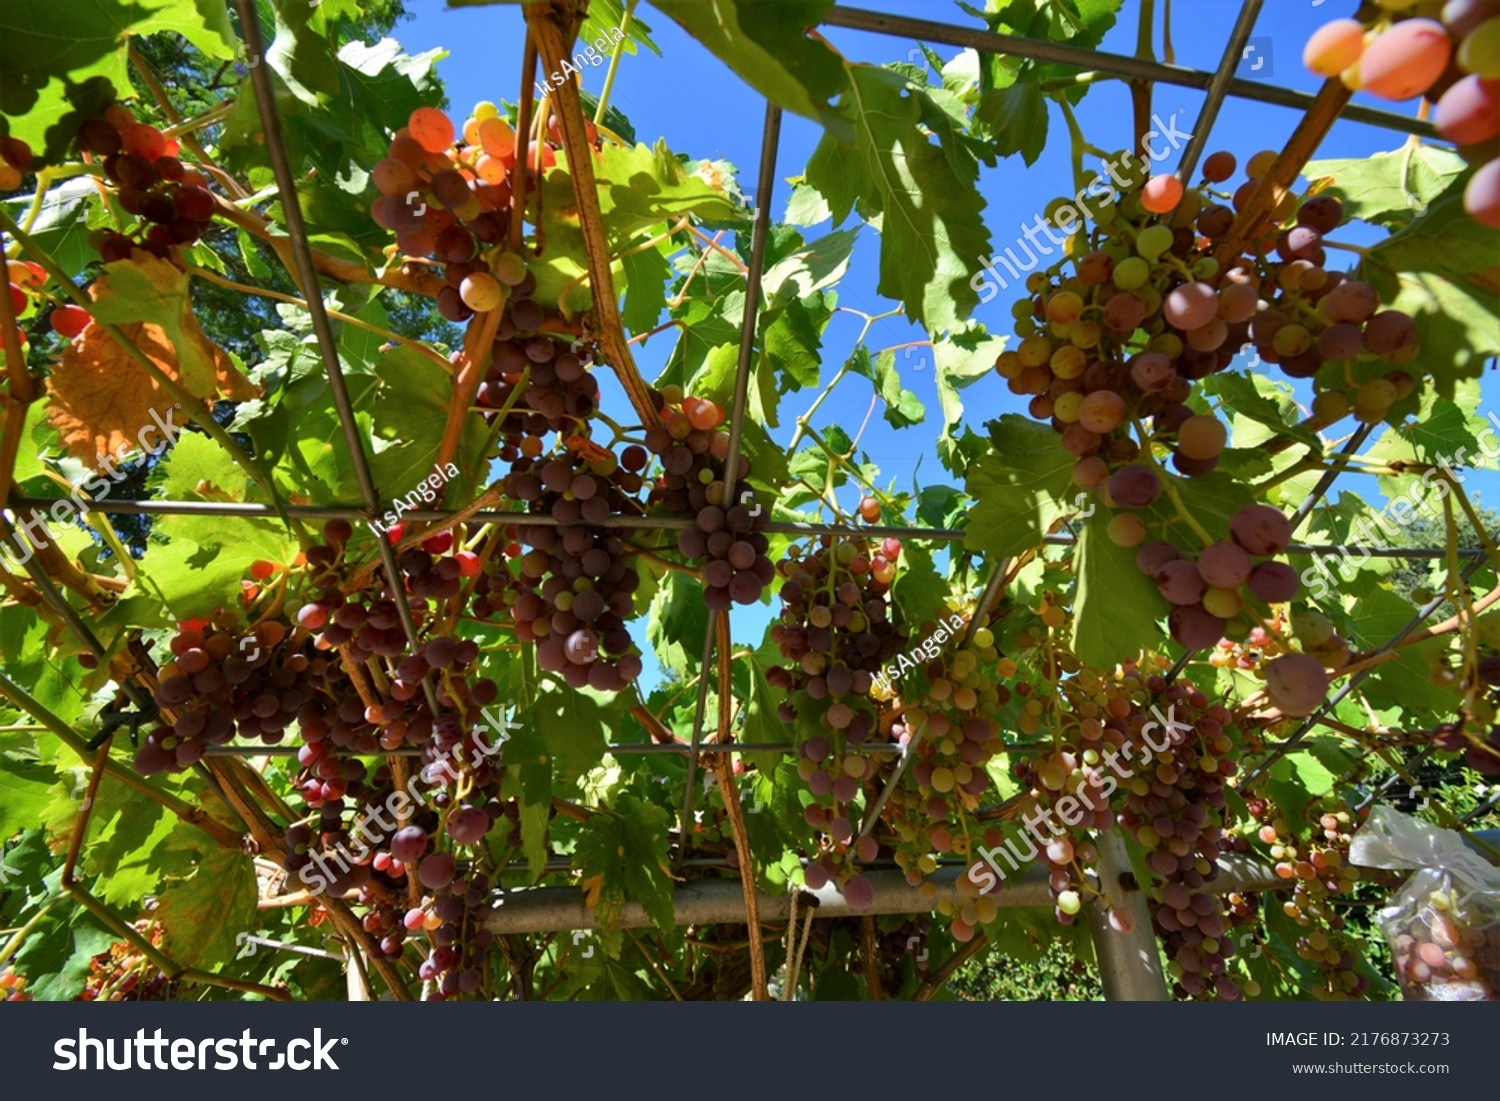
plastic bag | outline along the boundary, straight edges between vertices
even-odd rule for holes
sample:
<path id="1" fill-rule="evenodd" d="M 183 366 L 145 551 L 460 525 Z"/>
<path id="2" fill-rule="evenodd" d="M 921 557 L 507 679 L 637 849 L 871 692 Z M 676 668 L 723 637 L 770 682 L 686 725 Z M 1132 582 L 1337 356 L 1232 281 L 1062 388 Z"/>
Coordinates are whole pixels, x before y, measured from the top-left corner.
<path id="1" fill-rule="evenodd" d="M 1469 849 L 1459 835 L 1384 806 L 1375 808 L 1352 840 L 1349 858 L 1354 865 L 1416 871 L 1379 915 L 1382 930 L 1390 947 L 1405 1000 L 1471 1001 L 1500 999 L 1500 870 Z"/>

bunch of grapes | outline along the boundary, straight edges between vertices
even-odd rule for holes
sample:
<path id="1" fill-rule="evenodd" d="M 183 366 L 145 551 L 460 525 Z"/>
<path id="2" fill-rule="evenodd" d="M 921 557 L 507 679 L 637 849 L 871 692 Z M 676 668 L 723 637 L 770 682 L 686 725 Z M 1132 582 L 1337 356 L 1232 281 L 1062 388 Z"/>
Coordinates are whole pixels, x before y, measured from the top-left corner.
<path id="1" fill-rule="evenodd" d="M 38 264 L 30 261 L 12 260 L 5 263 L 13 313 L 18 322 L 15 332 L 18 344 L 24 350 L 29 341 L 26 330 L 19 322 L 29 317 L 34 309 L 41 309 L 51 298 L 44 290 L 47 279 L 45 270 Z M 50 327 L 65 339 L 71 340 L 79 336 L 91 321 L 90 315 L 81 307 L 69 303 L 55 304 L 49 315 Z M 3 346 L 0 346 L 0 359 L 4 356 Z"/>
<path id="2" fill-rule="evenodd" d="M 25 976 L 15 971 L 11 965 L 7 964 L 0 972 L 0 993 L 6 1001 L 29 1001 L 33 998 L 26 989 L 28 981 Z"/>
<path id="3" fill-rule="evenodd" d="M 599 386 L 588 369 L 593 357 L 592 348 L 582 344 L 578 333 L 555 311 L 545 309 L 531 297 L 535 279 L 528 272 L 527 281 L 517 287 L 497 330 L 488 370 L 477 391 L 476 403 L 485 410 L 484 419 L 491 423 L 505 409 L 500 458 L 510 463 L 521 457 L 535 458 L 543 452 L 543 437 L 549 430 L 567 437 L 589 435 L 588 418 L 599 406 Z"/>
<path id="4" fill-rule="evenodd" d="M 480 103 L 465 124 L 462 143 L 456 144 L 454 124 L 440 109 L 418 107 L 390 141 L 386 157 L 372 166 L 371 179 L 380 196 L 371 203 L 371 216 L 378 225 L 395 233 L 399 252 L 411 257 L 435 257 L 446 265 L 473 265 L 482 246 L 497 246 L 506 236 L 512 197 L 512 170 L 515 164 L 515 132 L 492 103 Z M 473 313 L 495 308 L 504 296 L 498 276 L 510 271 L 518 284 L 526 273 L 517 256 L 506 261 L 503 272 L 491 271 L 487 263 L 457 274 L 453 297 Z"/>
<path id="5" fill-rule="evenodd" d="M 178 247 L 196 243 L 212 222 L 217 204 L 207 176 L 182 164 L 179 143 L 148 123 L 138 121 L 127 107 L 114 103 L 99 117 L 84 122 L 77 135 L 82 151 L 101 162 L 106 179 L 115 186 L 115 198 L 122 211 L 139 219 L 130 233 L 99 229 L 90 235 L 90 243 L 105 262 L 129 259 L 134 249 L 142 249 L 161 259 L 175 260 Z"/>
<path id="6" fill-rule="evenodd" d="M 210 745 L 225 745 L 237 733 L 269 745 L 277 744 L 315 693 L 313 661 L 303 650 L 302 640 L 289 637 L 286 628 L 273 618 L 262 622 L 249 633 L 243 632 L 234 613 L 224 612 L 209 620 L 184 620 L 169 644 L 174 658 L 160 667 L 153 699 L 164 714 L 176 716 L 149 732 L 135 756 L 135 766 L 142 776 L 192 767 Z"/>
<path id="7" fill-rule="evenodd" d="M 1225 786 L 1236 773 L 1230 711 L 1183 683 L 1167 686 L 1162 677 L 1151 676 L 1144 685 L 1156 701 L 1153 711 L 1135 711 L 1129 719 L 1131 745 L 1146 744 L 1146 723 L 1158 723 L 1149 740 L 1170 743 L 1165 752 L 1152 752 L 1135 766 L 1136 775 L 1125 782 L 1126 804 L 1119 814 L 1120 825 L 1148 850 L 1145 864 L 1164 881 L 1150 893 L 1154 923 L 1168 958 L 1168 969 L 1180 997 L 1212 997 L 1238 1001 L 1242 989 L 1227 972 L 1227 961 L 1235 952 L 1224 900 L 1203 888 L 1218 876 L 1217 857 L 1231 846 L 1224 829 Z"/>
<path id="8" fill-rule="evenodd" d="M 483 593 L 476 592 L 476 611 L 494 612 L 505 606 L 521 641 L 536 641 L 539 665 L 549 672 L 561 673 L 570 686 L 616 692 L 633 681 L 643 668 L 625 624 L 633 612 L 640 574 L 626 563 L 626 545 L 618 532 L 599 526 L 615 513 L 638 509 L 638 502 L 625 488 L 625 474 L 613 453 L 598 447 L 557 452 L 549 457 L 517 457 L 502 484 L 507 496 L 526 503 L 529 512 L 550 516 L 558 525 L 518 524 L 515 529 L 519 543 L 532 549 L 516 557 L 517 574 L 512 577 L 503 561 L 493 565 Z"/>
<path id="9" fill-rule="evenodd" d="M 1351 413 L 1363 423 L 1375 424 L 1387 418 L 1392 405 L 1412 394 L 1415 384 L 1409 372 L 1401 368 L 1413 361 L 1418 351 L 1415 321 L 1400 310 L 1381 310 L 1379 295 L 1369 284 L 1324 269 L 1323 237 L 1343 221 L 1342 203 L 1332 196 L 1313 196 L 1300 205 L 1294 226 L 1277 234 L 1275 248 L 1282 259 L 1246 276 L 1266 302 L 1251 321 L 1250 334 L 1260 357 L 1294 379 L 1314 379 L 1318 391 L 1311 410 L 1318 422 L 1331 423 Z M 1340 363 L 1350 367 L 1346 372 L 1324 372 L 1325 366 Z M 1392 368 L 1377 374 L 1380 359 Z M 1363 381 L 1348 382 L 1361 374 Z"/>
<path id="10" fill-rule="evenodd" d="M 735 483 L 739 488 L 737 501 L 724 499 L 729 439 L 723 408 L 708 399 L 682 395 L 677 387 L 651 392 L 662 422 L 645 432 L 645 451 L 636 446 L 627 448 L 621 459 L 629 469 L 645 466 L 647 450 L 659 459 L 662 471 L 652 487 L 648 504 L 659 506 L 671 515 L 694 519 L 694 527 L 681 531 L 677 548 L 689 565 L 701 562 L 705 603 L 711 610 L 726 611 L 734 604 L 747 605 L 757 602 L 777 573 L 767 554 L 769 542 L 763 531 L 771 518 L 769 511 L 754 503 L 754 494 L 744 485 L 752 467 L 746 455 L 739 455 Z"/>
<path id="11" fill-rule="evenodd" d="M 943 628 L 927 622 L 916 627 L 915 638 L 937 640 L 938 656 L 920 663 L 926 683 L 924 690 L 921 678 L 876 687 L 876 699 L 891 699 L 891 735 L 915 756 L 884 813 L 895 834 L 895 859 L 912 885 L 920 885 L 923 896 L 931 900 L 936 890 L 922 878 L 933 873 L 942 854 L 969 855 L 970 843 L 965 818 L 977 809 L 991 782 L 984 765 L 1001 750 L 1000 727 L 992 715 L 1012 698 L 1008 689 L 996 681 L 995 666 L 1000 656 L 985 616 L 966 645 L 962 640 L 968 631 L 964 616 L 939 615 Z M 952 932 L 959 940 L 970 940 L 976 926 L 992 919 L 987 900 L 974 896 L 953 907 L 940 898 L 939 911 L 954 918 Z M 972 884 L 961 881 L 958 889 L 963 897 Z"/>
<path id="12" fill-rule="evenodd" d="M 1299 589 L 1299 577 L 1289 565 L 1270 559 L 1284 551 L 1291 539 L 1291 524 L 1280 510 L 1266 505 L 1247 505 L 1230 517 L 1229 538 L 1208 544 L 1199 551 L 1196 560 L 1184 557 L 1179 548 L 1163 540 L 1142 544 L 1136 555 L 1137 568 L 1155 582 L 1160 593 L 1172 606 L 1168 624 L 1173 638 L 1191 650 L 1212 646 L 1230 630 L 1230 620 L 1238 620 L 1234 633 L 1242 637 L 1250 630 L 1249 612 L 1258 606 L 1291 601 Z M 1141 499 L 1136 479 L 1155 478 L 1153 470 L 1133 465 L 1118 470 L 1110 482 L 1129 503 Z"/>
<path id="13" fill-rule="evenodd" d="M 1314 995 L 1325 1000 L 1357 999 L 1369 989 L 1369 978 L 1357 971 L 1357 962 L 1368 954 L 1367 944 L 1347 926 L 1346 919 L 1333 908 L 1334 899 L 1351 896 L 1361 877 L 1348 859 L 1351 816 L 1347 811 L 1324 814 L 1306 844 L 1299 842 L 1286 820 L 1263 798 L 1251 801 L 1250 810 L 1262 823 L 1258 831 L 1259 840 L 1267 846 L 1278 877 L 1296 881 L 1292 896 L 1280 904 L 1286 916 L 1310 931 L 1298 937 L 1295 946 L 1298 956 L 1318 969 L 1325 983 Z"/>
<path id="14" fill-rule="evenodd" d="M 767 680 L 790 696 L 777 707 L 780 719 L 791 726 L 803 712 L 816 716 L 817 732 L 807 736 L 802 726 L 792 727 L 800 743 L 799 773 L 814 798 L 804 811 L 807 824 L 826 834 L 825 853 L 806 867 L 806 885 L 814 891 L 843 874 L 840 857 L 853 842 L 860 815 L 853 805 L 864 782 L 875 780 L 880 765 L 857 748 L 873 741 L 889 741 L 890 729 L 882 727 L 879 705 L 870 696 L 876 674 L 904 643 L 904 637 L 889 620 L 886 598 L 889 586 L 874 577 L 869 563 L 877 549 L 898 556 L 900 543 L 856 536 L 839 539 L 823 535 L 808 551 L 794 544 L 775 570 L 784 580 L 780 590 L 783 611 L 769 633 L 784 658 L 794 664 L 768 669 Z M 843 892 L 852 905 L 867 905 L 874 895 L 867 878 L 858 874 L 844 881 Z M 854 846 L 861 861 L 874 860 L 879 844 L 869 835 Z"/>
<path id="15" fill-rule="evenodd" d="M 1380 19 L 1369 27 L 1350 17 L 1333 21 L 1316 30 L 1304 48 L 1304 63 L 1313 72 L 1389 100 L 1402 101 L 1421 95 L 1437 103 L 1433 120 L 1441 135 L 1457 144 L 1466 161 L 1481 166 L 1465 190 L 1465 209 L 1480 223 L 1500 229 L 1500 108 L 1500 4 L 1493 0 L 1433 0 L 1417 5 L 1386 0 Z"/>
<path id="16" fill-rule="evenodd" d="M 125 941 L 117 941 L 104 951 L 91 958 L 83 989 L 74 1000 L 81 1001 L 169 1001 L 176 1000 L 179 982 L 168 978 L 134 945 Z M 164 932 L 155 922 L 141 920 L 132 924 L 154 947 L 160 947 Z"/>

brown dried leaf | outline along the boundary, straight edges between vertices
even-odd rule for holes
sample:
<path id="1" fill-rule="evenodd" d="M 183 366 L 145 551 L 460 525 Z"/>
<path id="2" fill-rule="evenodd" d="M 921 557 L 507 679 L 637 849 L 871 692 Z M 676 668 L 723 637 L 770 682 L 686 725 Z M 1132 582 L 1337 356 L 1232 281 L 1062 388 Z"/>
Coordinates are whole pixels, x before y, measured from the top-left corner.
<path id="1" fill-rule="evenodd" d="M 131 449 L 157 445 L 160 429 L 140 440 L 145 428 L 159 423 L 152 410 L 163 420 L 175 400 L 98 325 L 91 325 L 65 351 L 49 379 L 48 418 L 72 455 L 100 470 L 100 458 L 115 456 L 122 445 Z M 165 375 L 178 381 L 182 352 L 187 351 L 213 369 L 216 394 L 237 402 L 258 396 L 259 390 L 235 368 L 228 354 L 208 341 L 189 312 L 179 324 L 180 339 L 174 341 L 162 326 L 152 323 L 123 324 L 118 327 Z M 182 425 L 190 419 L 186 413 L 175 413 L 175 422 Z"/>

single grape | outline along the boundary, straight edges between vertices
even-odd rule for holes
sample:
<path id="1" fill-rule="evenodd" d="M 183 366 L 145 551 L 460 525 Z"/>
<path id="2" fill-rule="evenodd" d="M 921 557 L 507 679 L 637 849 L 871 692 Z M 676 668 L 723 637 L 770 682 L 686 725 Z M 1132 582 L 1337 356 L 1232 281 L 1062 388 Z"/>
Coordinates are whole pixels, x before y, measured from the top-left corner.
<path id="1" fill-rule="evenodd" d="M 1161 487 L 1158 475 L 1151 467 L 1140 464 L 1129 464 L 1114 472 L 1108 483 L 1108 491 L 1112 499 L 1119 507 L 1131 509 L 1144 508 L 1153 503 L 1160 494 Z"/>
<path id="2" fill-rule="evenodd" d="M 1178 447 L 1180 453 L 1190 459 L 1207 460 L 1218 456 L 1223 450 L 1227 441 L 1227 430 L 1221 421 L 1211 415 L 1193 415 L 1186 419 L 1178 428 Z"/>
<path id="3" fill-rule="evenodd" d="M 1252 555 L 1267 556 L 1281 553 L 1290 541 L 1292 530 L 1290 521 L 1279 509 L 1265 505 L 1250 505 L 1240 509 L 1231 517 L 1230 532 L 1235 541 Z"/>
<path id="4" fill-rule="evenodd" d="M 1299 590 L 1299 579 L 1295 570 L 1287 564 L 1273 561 L 1258 563 L 1251 571 L 1247 580 L 1249 590 L 1258 599 L 1267 603 L 1279 603 L 1292 600 Z"/>
<path id="5" fill-rule="evenodd" d="M 1302 717 L 1308 715 L 1322 703 L 1328 691 L 1329 679 L 1320 662 L 1304 653 L 1284 653 L 1265 664 L 1266 691 L 1272 703 L 1288 716 Z"/>
<path id="6" fill-rule="evenodd" d="M 1167 295 L 1163 306 L 1165 319 L 1176 328 L 1183 331 L 1199 328 L 1216 317 L 1218 306 L 1217 295 L 1211 286 L 1202 282 L 1192 282 L 1177 287 Z"/>
<path id="7" fill-rule="evenodd" d="M 1447 32 L 1441 23 L 1425 18 L 1412 18 L 1393 24 L 1367 46 L 1358 62 L 1359 77 L 1366 91 L 1386 99 L 1404 101 L 1426 91 L 1447 67 L 1452 53 L 1452 46 Z"/>
<path id="8" fill-rule="evenodd" d="M 1311 72 L 1326 78 L 1336 77 L 1344 70 L 1359 61 L 1364 48 L 1364 27 L 1354 19 L 1345 18 L 1335 20 L 1319 28 L 1309 39 L 1304 48 L 1303 56 L 1304 64 Z"/>

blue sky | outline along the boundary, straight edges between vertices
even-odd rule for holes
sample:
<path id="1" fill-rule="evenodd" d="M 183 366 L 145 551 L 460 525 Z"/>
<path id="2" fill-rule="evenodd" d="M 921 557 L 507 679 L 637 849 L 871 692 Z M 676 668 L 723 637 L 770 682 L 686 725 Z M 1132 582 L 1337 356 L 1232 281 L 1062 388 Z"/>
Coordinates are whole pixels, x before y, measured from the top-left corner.
<path id="1" fill-rule="evenodd" d="M 610 102 L 630 117 L 640 140 L 650 144 L 661 136 L 675 152 L 733 162 L 748 186 L 759 161 L 763 106 L 761 98 L 659 11 L 642 4 L 640 10 L 664 56 L 643 51 L 622 61 Z M 439 66 L 456 116 L 482 99 L 517 99 L 524 27 L 518 4 L 447 10 L 438 0 L 407 0 L 415 17 L 398 25 L 395 34 L 411 52 L 442 46 L 453 54 Z M 1064 124 L 1055 106 L 1050 115 L 1051 141 L 1034 166 L 1014 156 L 982 172 L 980 189 L 988 203 L 984 216 L 996 248 L 1009 244 L 1052 197 L 1072 192 Z M 1301 0 L 1268 0 L 1253 33 L 1254 52 L 1242 62 L 1236 75 L 1313 93 L 1319 82 L 1301 66 L 1301 48 L 1313 30 L 1353 5 L 1319 5 Z M 898 433 L 875 412 L 859 441 L 886 478 L 908 486 L 919 462 L 921 484 L 952 480 L 937 465 L 933 446 L 940 428 L 932 371 L 915 370 L 922 357 L 897 355 L 904 382 L 924 402 L 928 421 Z M 1171 4 L 1173 60 L 1180 65 L 1210 70 L 1216 66 L 1240 6 L 1223 0 L 1178 0 Z M 1294 109 L 1228 98 L 1206 151 L 1228 149 L 1243 164 L 1253 152 L 1283 146 L 1301 115 Z M 1076 111 L 1088 141 L 1103 149 L 1129 145 L 1130 107 L 1127 87 L 1117 80 L 1097 83 Z M 848 273 L 839 287 L 840 304 L 871 313 L 886 312 L 893 304 L 875 294 L 878 236 L 865 226 Z M 1340 119 L 1316 155 L 1320 158 L 1361 158 L 1400 146 L 1405 136 Z M 778 164 L 778 213 L 790 189 L 779 181 L 800 174 L 822 134 L 817 123 L 789 114 L 784 117 Z M 916 42 L 840 28 L 824 28 L 827 39 L 849 59 L 877 64 L 906 60 Z M 814 426 L 841 425 L 852 434 L 866 418 L 872 395 L 868 381 L 849 377 L 820 410 Z M 1004 412 L 1024 412 L 1023 400 L 1011 395 L 995 375 L 962 392 L 967 419 L 975 426 Z M 865 8 L 974 26 L 976 21 L 947 0 L 865 0 Z M 830 378 L 852 349 L 863 321 L 840 313 L 824 336 L 824 378 Z M 1191 132 L 1205 96 L 1194 90 L 1157 85 L 1152 105 L 1163 117 L 1182 109 L 1180 128 Z M 1134 53 L 1138 0 L 1128 0 L 1102 48 L 1112 53 Z M 924 338 L 920 330 L 895 317 L 878 323 L 867 340 L 872 351 Z M 643 375 L 651 379 L 671 349 L 671 332 L 636 348 Z M 975 312 L 995 333 L 1007 333 L 1012 289 Z M 773 435 L 785 443 L 793 417 L 802 413 L 817 391 L 803 391 L 783 399 L 782 428 Z M 1493 472 L 1471 476 L 1469 486 L 1496 500 L 1499 485 Z M 586 90 L 599 93 L 607 70 L 603 65 L 582 71 Z M 1359 244 L 1377 239 L 1368 227 L 1349 227 L 1340 236 Z M 1361 94 L 1355 102 L 1414 113 L 1415 103 L 1390 105 Z M 736 616 L 737 639 L 758 638 L 759 629 Z M 1362 478 L 1358 490 L 1367 501 L 1381 499 L 1373 479 Z M 1158 170 L 1176 168 L 1176 154 L 1157 165 Z M 1159 22 L 1154 49 L 1161 60 L 1162 37 Z M 943 58 L 953 57 L 957 48 L 936 46 Z M 852 507 L 852 489 L 841 500 Z"/>

